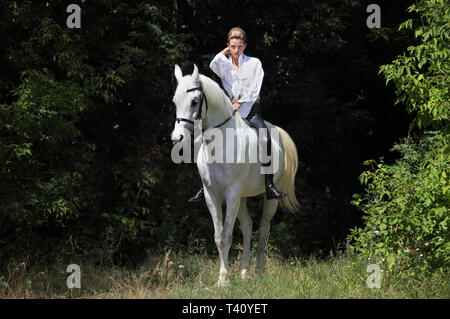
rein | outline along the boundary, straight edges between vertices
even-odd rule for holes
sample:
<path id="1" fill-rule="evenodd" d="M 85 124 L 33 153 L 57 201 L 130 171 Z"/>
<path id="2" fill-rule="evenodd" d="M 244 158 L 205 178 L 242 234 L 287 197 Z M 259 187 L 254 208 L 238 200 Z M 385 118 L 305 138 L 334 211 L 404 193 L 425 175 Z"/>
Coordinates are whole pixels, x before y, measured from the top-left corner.
<path id="1" fill-rule="evenodd" d="M 192 88 L 186 90 L 187 93 L 190 92 L 198 90 L 201 92 L 201 100 L 198 112 L 197 111 L 197 116 L 193 120 L 185 118 L 176 118 L 175 122 L 179 123 L 180 121 L 184 121 L 194 125 L 194 121 L 202 119 L 201 114 L 202 114 L 203 106 L 203 105 L 205 101 L 206 108 L 205 117 L 208 110 L 208 102 L 205 94 L 201 85 L 200 83 L 200 86 Z M 213 127 L 213 128 L 217 128 L 223 125 L 229 121 L 234 115 L 236 111 L 237 110 L 234 110 L 231 116 L 230 116 L 225 120 L 219 124 Z M 204 128 L 206 129 L 202 129 L 202 132 L 204 132 L 208 129 Z"/>

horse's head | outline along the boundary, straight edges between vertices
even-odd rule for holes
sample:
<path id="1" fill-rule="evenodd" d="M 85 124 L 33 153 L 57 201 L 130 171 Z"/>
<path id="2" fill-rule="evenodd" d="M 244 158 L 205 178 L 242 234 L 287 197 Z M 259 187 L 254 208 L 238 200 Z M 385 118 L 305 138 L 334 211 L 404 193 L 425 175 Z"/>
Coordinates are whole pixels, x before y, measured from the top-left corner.
<path id="1" fill-rule="evenodd" d="M 180 68 L 177 64 L 175 67 L 174 73 L 177 81 L 177 88 L 174 95 L 173 100 L 176 107 L 176 117 L 175 126 L 171 136 L 172 141 L 174 144 L 181 141 L 188 133 L 192 133 L 194 128 L 194 121 L 202 119 L 203 105 L 207 103 L 205 99 L 203 90 L 200 81 L 199 71 L 196 65 L 194 63 L 194 70 L 192 75 L 183 76 Z"/>

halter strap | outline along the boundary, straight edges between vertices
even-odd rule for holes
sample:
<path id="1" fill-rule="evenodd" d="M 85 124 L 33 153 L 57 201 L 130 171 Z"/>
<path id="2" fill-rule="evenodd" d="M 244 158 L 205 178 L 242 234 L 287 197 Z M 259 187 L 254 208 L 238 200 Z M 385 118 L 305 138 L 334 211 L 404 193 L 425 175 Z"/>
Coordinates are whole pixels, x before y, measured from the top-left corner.
<path id="1" fill-rule="evenodd" d="M 203 107 L 203 101 L 205 101 L 206 109 L 206 114 L 208 110 L 208 102 L 200 82 L 200 86 L 191 88 L 186 90 L 187 93 L 198 90 L 201 91 L 202 96 L 200 105 L 198 113 L 195 119 L 193 120 L 185 118 L 176 118 L 176 122 L 178 123 L 181 121 L 187 122 L 193 125 L 194 125 L 194 120 L 198 120 L 201 119 L 201 115 Z M 237 110 L 234 110 L 231 116 L 230 116 L 225 120 L 219 124 L 213 127 L 213 128 L 217 128 L 223 125 L 229 121 L 234 115 L 236 111 Z M 206 131 L 206 129 L 202 129 L 202 133 Z"/>
<path id="2" fill-rule="evenodd" d="M 176 121 L 178 124 L 180 121 L 184 121 L 189 123 L 193 125 L 194 125 L 194 121 L 190 120 L 191 119 L 181 118 L 176 118 L 175 122 Z"/>
<path id="3" fill-rule="evenodd" d="M 201 101 L 198 113 L 195 119 L 193 120 L 185 118 L 176 118 L 175 122 L 176 121 L 178 123 L 181 121 L 187 122 L 193 125 L 194 125 L 194 120 L 197 120 L 201 118 L 201 114 L 203 106 L 203 102 L 205 99 L 206 105 L 206 113 L 208 109 L 208 103 L 200 83 L 200 86 L 192 88 L 186 90 L 187 93 L 194 91 L 199 90 L 201 91 L 202 95 Z"/>
<path id="4" fill-rule="evenodd" d="M 186 90 L 187 93 L 198 90 L 201 92 L 201 100 L 199 110 L 196 118 L 194 119 L 197 120 L 201 119 L 201 117 L 203 106 L 203 101 L 205 101 L 206 105 L 206 114 L 208 110 L 208 102 L 205 94 L 204 93 L 201 83 L 200 84 L 198 87 L 191 88 Z"/>
<path id="5" fill-rule="evenodd" d="M 186 90 L 187 93 L 190 92 L 197 90 L 199 90 L 203 92 L 203 90 L 201 86 L 197 87 L 196 87 L 189 89 Z"/>

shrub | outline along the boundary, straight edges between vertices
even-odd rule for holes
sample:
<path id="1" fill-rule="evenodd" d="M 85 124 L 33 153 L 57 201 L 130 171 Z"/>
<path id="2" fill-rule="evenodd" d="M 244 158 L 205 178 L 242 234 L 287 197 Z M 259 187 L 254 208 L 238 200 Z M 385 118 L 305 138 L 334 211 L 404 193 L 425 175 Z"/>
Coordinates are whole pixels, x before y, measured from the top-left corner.
<path id="1" fill-rule="evenodd" d="M 400 152 L 402 156 L 394 165 L 388 165 L 381 159 L 379 163 L 369 160 L 365 164 L 371 167 L 360 176 L 361 182 L 367 186 L 366 193 L 362 195 L 355 195 L 352 203 L 359 207 L 365 214 L 366 225 L 364 229 L 356 228 L 352 230 L 351 237 L 354 241 L 354 248 L 361 253 L 369 257 L 377 257 L 385 260 L 390 270 L 400 270 L 409 275 L 426 274 L 437 268 L 444 269 L 449 259 L 449 251 L 448 232 L 450 195 L 448 177 L 450 170 L 450 155 L 440 150 L 448 139 L 439 132 L 430 132 L 418 138 L 409 137 L 393 147 L 393 150 Z"/>
<path id="2" fill-rule="evenodd" d="M 448 230 L 450 199 L 449 195 L 450 153 L 448 120 L 450 112 L 449 79 L 450 60 L 449 31 L 450 6 L 443 0 L 422 0 L 409 7 L 409 12 L 418 12 L 421 19 L 415 22 L 411 19 L 401 24 L 399 29 L 412 29 L 416 22 L 415 35 L 420 41 L 418 45 L 408 47 L 408 53 L 397 57 L 392 63 L 380 67 L 380 73 L 384 74 L 387 83 L 391 81 L 396 85 L 397 102 L 405 105 L 407 110 L 415 116 L 410 127 L 422 130 L 431 127 L 437 131 L 424 131 L 413 137 L 408 137 L 392 148 L 400 154 L 400 158 L 392 165 L 386 164 L 382 159 L 378 162 L 371 160 L 365 162 L 369 169 L 361 174 L 360 181 L 368 187 L 363 195 L 354 195 L 353 203 L 365 213 L 366 224 L 364 228 L 353 228 L 350 238 L 354 241 L 354 249 L 367 256 L 375 256 L 385 261 L 389 270 L 395 273 L 420 278 L 436 269 L 448 271 L 450 245 L 448 239 Z"/>

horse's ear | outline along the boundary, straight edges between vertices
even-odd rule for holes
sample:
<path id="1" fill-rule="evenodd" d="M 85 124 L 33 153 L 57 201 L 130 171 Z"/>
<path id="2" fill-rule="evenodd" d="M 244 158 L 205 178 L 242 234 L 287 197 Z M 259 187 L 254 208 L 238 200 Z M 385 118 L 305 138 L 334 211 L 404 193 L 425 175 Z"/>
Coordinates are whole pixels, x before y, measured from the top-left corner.
<path id="1" fill-rule="evenodd" d="M 199 72 L 198 68 L 194 63 L 194 69 L 192 74 L 192 78 L 193 78 L 195 83 L 199 83 Z"/>
<path id="2" fill-rule="evenodd" d="M 182 73 L 182 72 L 180 68 L 176 63 L 175 65 L 174 73 L 175 75 L 175 79 L 176 77 L 178 84 L 181 80 L 183 76 Z"/>

